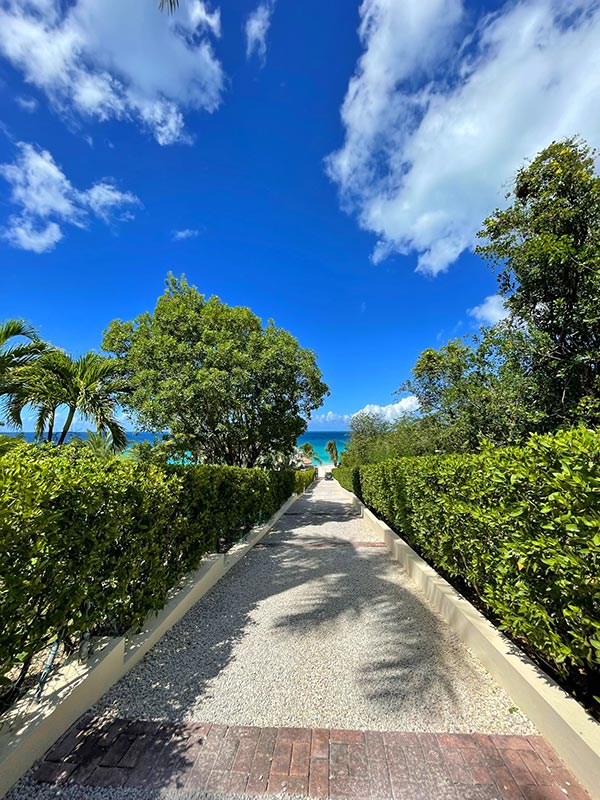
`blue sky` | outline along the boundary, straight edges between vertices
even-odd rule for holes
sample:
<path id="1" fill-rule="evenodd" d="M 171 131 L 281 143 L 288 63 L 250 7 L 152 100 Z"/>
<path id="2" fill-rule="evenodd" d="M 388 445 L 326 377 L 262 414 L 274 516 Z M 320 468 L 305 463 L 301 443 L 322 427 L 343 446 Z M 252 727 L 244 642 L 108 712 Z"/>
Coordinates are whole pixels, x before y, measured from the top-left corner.
<path id="1" fill-rule="evenodd" d="M 203 292 L 242 305 L 292 331 L 304 346 L 314 349 L 332 393 L 310 427 L 342 429 L 351 414 L 369 405 L 390 417 L 412 404 L 392 394 L 404 381 L 420 351 L 469 332 L 503 314 L 492 271 L 471 253 L 479 223 L 500 203 L 516 168 L 555 138 L 578 134 L 600 146 L 600 8 L 596 0 L 524 0 L 518 3 L 474 3 L 457 0 L 340 0 L 206 2 L 183 0 L 174 18 L 159 13 L 153 0 L 0 0 L 0 318 L 26 317 L 44 337 L 75 354 L 100 347 L 102 331 L 113 318 L 129 319 L 154 305 L 168 270 L 183 274 Z"/>

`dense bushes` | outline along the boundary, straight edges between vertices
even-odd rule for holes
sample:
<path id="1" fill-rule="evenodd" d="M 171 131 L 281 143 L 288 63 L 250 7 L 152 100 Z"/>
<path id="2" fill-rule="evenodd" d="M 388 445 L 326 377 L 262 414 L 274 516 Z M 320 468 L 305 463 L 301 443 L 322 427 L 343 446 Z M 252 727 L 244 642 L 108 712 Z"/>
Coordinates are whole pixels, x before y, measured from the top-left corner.
<path id="1" fill-rule="evenodd" d="M 294 491 L 298 494 L 304 492 L 306 488 L 312 484 L 315 479 L 316 470 L 313 466 L 308 469 L 295 471 L 295 486 Z"/>
<path id="2" fill-rule="evenodd" d="M 336 468 L 332 471 L 334 476 L 338 481 L 342 487 L 362 498 L 362 495 L 360 479 L 360 469 L 357 465 L 353 467 L 340 467 Z"/>
<path id="3" fill-rule="evenodd" d="M 203 554 L 231 545 L 259 519 L 266 520 L 294 490 L 294 473 L 218 466 L 174 466 L 166 468 L 116 459 L 102 462 L 68 448 L 44 448 L 22 445 L 0 457 L 0 677 L 12 666 L 36 652 L 62 631 L 68 640 L 86 631 L 118 633 L 143 620 L 148 612 L 163 607 L 169 590 L 186 573 L 197 566 Z"/>
<path id="4" fill-rule="evenodd" d="M 585 682 L 592 693 L 598 695 L 600 671 L 600 433 L 579 429 L 553 435 L 533 436 L 523 448 L 490 449 L 476 455 L 428 456 L 401 459 L 355 468 L 359 474 L 363 502 L 402 534 L 425 558 L 451 578 L 466 582 L 509 634 L 524 642 L 560 675 Z M 334 475 L 347 489 L 358 482 L 351 470 L 337 470 Z"/>

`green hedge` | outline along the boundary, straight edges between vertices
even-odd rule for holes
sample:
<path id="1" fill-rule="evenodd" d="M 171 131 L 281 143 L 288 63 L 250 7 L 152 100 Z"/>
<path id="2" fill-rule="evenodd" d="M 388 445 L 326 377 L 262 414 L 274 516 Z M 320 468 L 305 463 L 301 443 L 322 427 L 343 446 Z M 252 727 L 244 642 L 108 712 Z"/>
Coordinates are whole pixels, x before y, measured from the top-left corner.
<path id="1" fill-rule="evenodd" d="M 296 470 L 294 474 L 295 476 L 295 483 L 294 492 L 297 494 L 304 492 L 306 488 L 312 484 L 315 479 L 316 469 L 315 467 L 311 467 L 305 470 Z"/>
<path id="2" fill-rule="evenodd" d="M 600 693 L 600 433 L 579 429 L 553 435 L 533 436 L 524 448 L 490 449 L 476 455 L 431 456 L 407 458 L 360 467 L 358 481 L 363 501 L 414 546 L 432 564 L 448 576 L 466 582 L 507 632 L 527 645 L 558 674 L 581 683 L 586 682 L 594 695 Z M 358 483 L 350 470 L 337 470 L 334 475 L 347 489 Z"/>
<path id="3" fill-rule="evenodd" d="M 270 517 L 294 490 L 294 473 L 216 466 L 175 466 L 166 468 L 116 459 L 105 462 L 64 449 L 64 454 L 33 446 L 21 446 L 0 457 L 0 676 L 54 639 L 61 630 L 71 639 L 86 631 L 120 633 L 141 622 L 150 610 L 159 610 L 166 602 L 168 591 L 209 552 L 228 547 L 255 523 Z"/>

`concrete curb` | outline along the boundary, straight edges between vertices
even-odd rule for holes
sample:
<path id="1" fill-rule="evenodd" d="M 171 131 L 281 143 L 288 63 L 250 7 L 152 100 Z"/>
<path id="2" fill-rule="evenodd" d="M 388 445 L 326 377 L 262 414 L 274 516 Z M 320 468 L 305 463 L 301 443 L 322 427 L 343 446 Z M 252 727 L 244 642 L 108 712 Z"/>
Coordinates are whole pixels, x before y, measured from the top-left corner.
<path id="1" fill-rule="evenodd" d="M 96 651 L 84 665 L 74 660 L 68 662 L 50 678 L 39 703 L 26 696 L 9 711 L 2 720 L 0 736 L 0 798 L 4 795 L 80 716 L 104 695 L 106 691 L 142 659 L 170 628 L 270 531 L 280 518 L 301 495 L 292 495 L 266 524 L 251 531 L 244 542 L 235 546 L 225 554 L 211 554 L 204 557 L 198 570 L 185 577 L 172 594 L 165 607 L 159 613 L 149 615 L 141 631 L 133 635 L 103 640 L 96 644 Z"/>
<path id="2" fill-rule="evenodd" d="M 400 537 L 385 523 L 379 519 L 352 493 L 339 486 L 360 511 L 362 516 L 381 537 L 394 559 L 400 563 L 439 613 L 535 725 L 594 799 L 600 800 L 600 725 L 564 690 L 560 687 L 430 566 Z"/>

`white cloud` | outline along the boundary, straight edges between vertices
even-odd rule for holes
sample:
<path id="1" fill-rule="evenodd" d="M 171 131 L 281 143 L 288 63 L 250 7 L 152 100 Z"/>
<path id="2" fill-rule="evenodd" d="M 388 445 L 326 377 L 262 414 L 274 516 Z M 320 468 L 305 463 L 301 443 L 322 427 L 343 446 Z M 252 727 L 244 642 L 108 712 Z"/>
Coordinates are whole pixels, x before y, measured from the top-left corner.
<path id="1" fill-rule="evenodd" d="M 600 117 L 594 112 L 600 101 L 600 4 L 595 0 L 522 0 L 475 21 L 474 27 L 465 34 L 464 0 L 362 0 L 360 36 L 365 49 L 351 82 L 341 111 L 346 141 L 327 161 L 328 173 L 338 183 L 343 204 L 357 213 L 361 226 L 379 236 L 373 257 L 376 262 L 393 252 L 419 254 L 418 271 L 434 275 L 444 270 L 475 242 L 475 234 L 486 215 L 502 202 L 508 180 L 527 157 L 531 157 L 553 140 L 580 133 L 594 145 L 600 144 Z"/>
<path id="2" fill-rule="evenodd" d="M 330 411 L 328 412 L 319 414 L 311 417 L 310 422 L 311 424 L 322 425 L 326 424 L 347 426 L 352 416 L 351 414 L 341 414 Z"/>
<path id="3" fill-rule="evenodd" d="M 209 11 L 205 3 L 200 0 L 193 0 L 190 2 L 185 3 L 185 9 L 187 13 L 190 27 L 194 30 L 200 28 L 206 30 L 218 38 L 221 36 L 221 24 L 220 9 L 215 9 L 213 12 Z"/>
<path id="4" fill-rule="evenodd" d="M 352 414 L 341 414 L 330 411 L 326 413 L 322 413 L 312 417 L 310 421 L 311 425 L 338 425 L 347 426 L 353 417 L 361 413 L 376 415 L 389 422 L 393 422 L 406 414 L 412 413 L 418 410 L 419 404 L 416 396 L 408 396 L 396 403 L 386 405 L 368 404 Z"/>
<path id="5" fill-rule="evenodd" d="M 411 395 L 402 399 L 399 402 L 385 405 L 368 404 L 351 416 L 361 413 L 376 415 L 389 422 L 394 421 L 403 416 L 414 412 L 418 409 L 419 403 L 416 397 Z"/>
<path id="6" fill-rule="evenodd" d="M 12 163 L 0 164 L 0 175 L 11 185 L 11 202 L 19 207 L 19 213 L 9 217 L 7 228 L 0 235 L 15 247 L 39 253 L 53 249 L 63 236 L 60 225 L 65 223 L 82 228 L 88 224 L 90 212 L 106 222 L 119 213 L 121 218 L 129 218 L 133 207 L 139 205 L 139 200 L 131 192 L 123 192 L 105 178 L 86 190 L 77 190 L 55 162 L 51 154 L 28 143 L 19 143 L 17 159 Z"/>
<path id="7" fill-rule="evenodd" d="M 108 223 L 116 212 L 124 208 L 118 219 L 128 219 L 132 217 L 130 207 L 140 205 L 138 198 L 130 192 L 122 192 L 112 183 L 103 180 L 94 184 L 90 189 L 79 193 L 79 201 L 90 208 L 94 214 L 104 221 Z"/>
<path id="8" fill-rule="evenodd" d="M 263 64 L 266 58 L 267 45 L 266 41 L 271 22 L 271 18 L 275 7 L 275 0 L 267 0 L 267 2 L 261 2 L 258 6 L 248 17 L 246 21 L 245 28 L 247 46 L 246 51 L 248 59 L 256 54 Z"/>
<path id="9" fill-rule="evenodd" d="M 0 52 L 22 73 L 27 81 L 45 92 L 54 107 L 63 113 L 73 113 L 102 120 L 110 118 L 136 120 L 149 129 L 160 144 L 191 141 L 185 130 L 183 111 L 189 109 L 215 110 L 220 102 L 224 81 L 222 68 L 204 33 L 220 34 L 220 16 L 218 11 L 211 12 L 200 0 L 185 4 L 171 17 L 149 9 L 147 0 L 78 0 L 70 5 L 57 0 L 0 0 Z"/>
<path id="10" fill-rule="evenodd" d="M 176 241 L 187 240 L 185 239 L 195 238 L 199 236 L 200 231 L 196 229 L 183 229 L 173 231 L 173 239 Z"/>
<path id="11" fill-rule="evenodd" d="M 37 110 L 38 106 L 37 100 L 31 97 L 20 96 L 16 96 L 15 101 L 20 108 L 25 111 L 29 113 L 33 113 Z"/>
<path id="12" fill-rule="evenodd" d="M 50 252 L 63 237 L 62 231 L 57 223 L 51 222 L 36 228 L 34 221 L 26 217 L 11 216 L 8 221 L 8 226 L 0 235 L 10 243 L 13 247 L 38 253 Z"/>
<path id="13" fill-rule="evenodd" d="M 490 325 L 495 325 L 503 319 L 507 318 L 509 313 L 504 304 L 503 298 L 499 295 L 492 295 L 486 297 L 481 304 L 468 310 L 469 315 L 470 315 L 483 324 Z"/>

